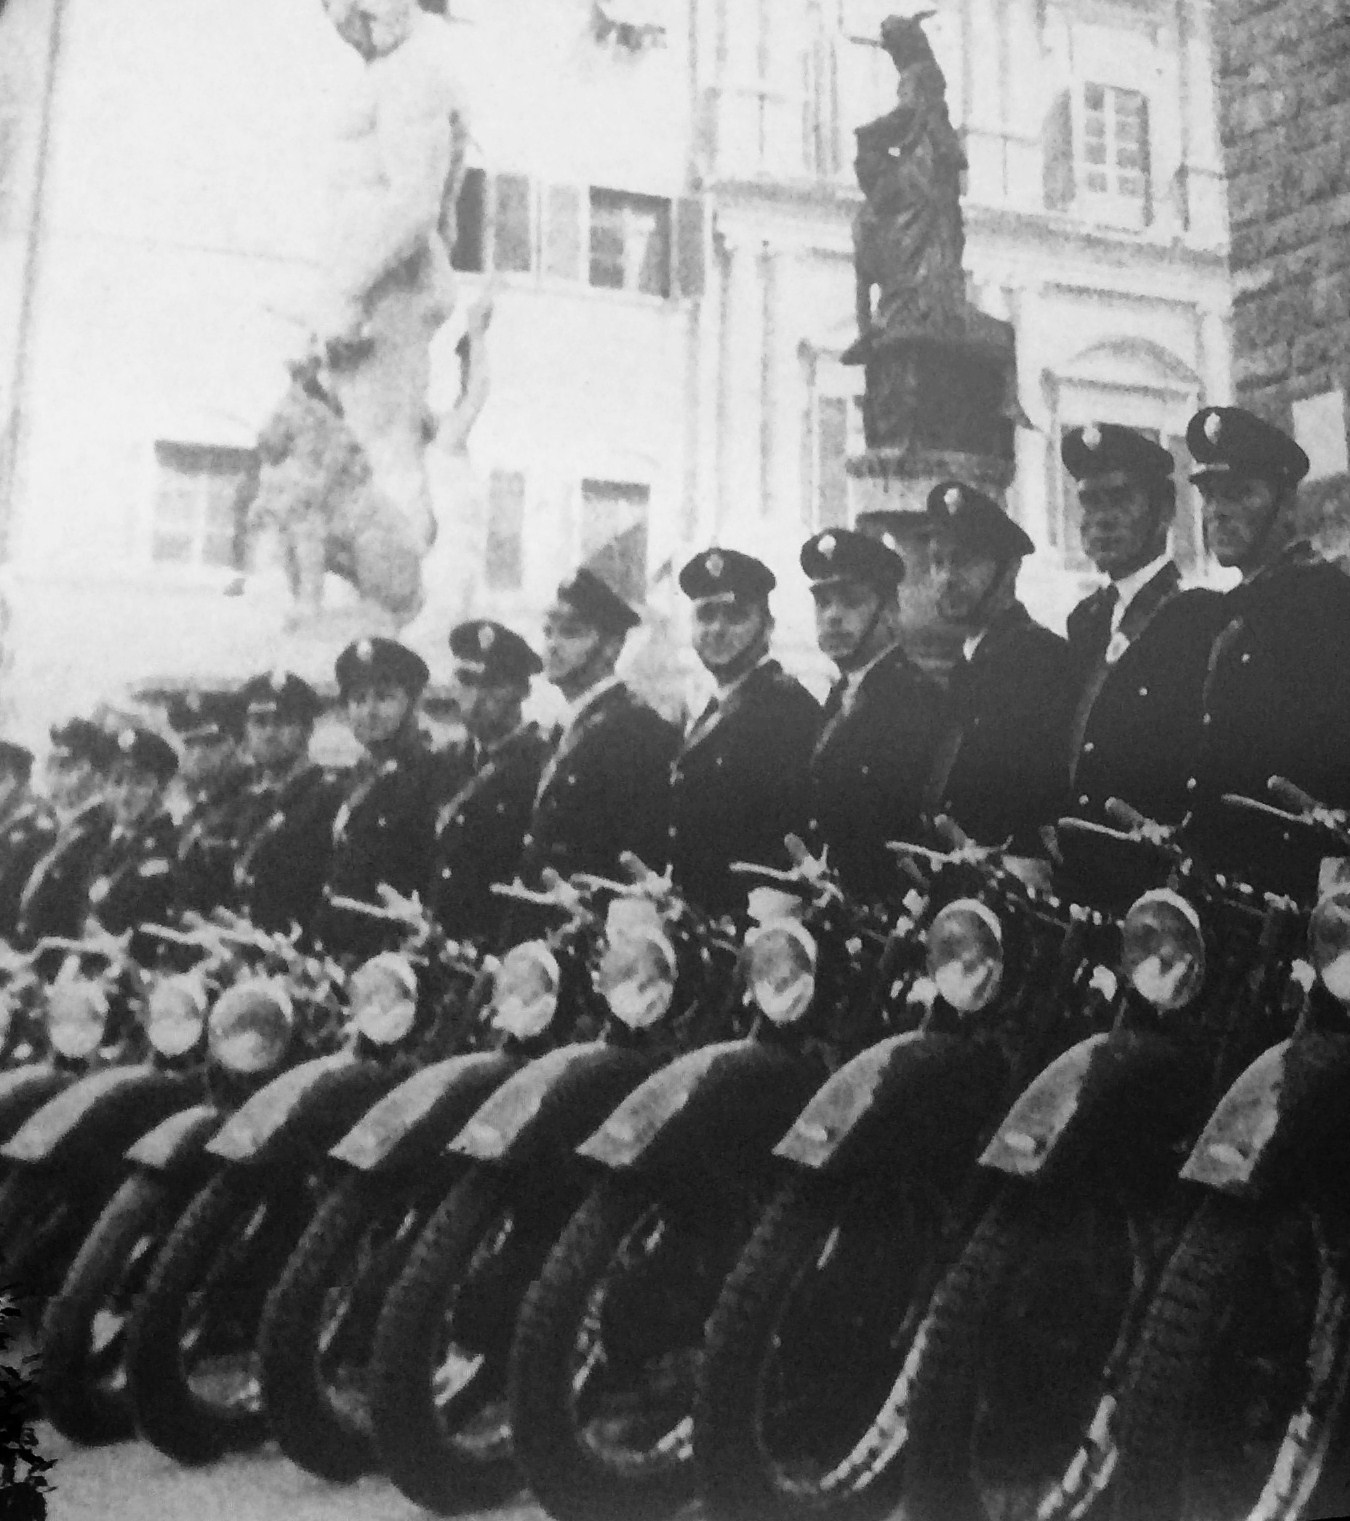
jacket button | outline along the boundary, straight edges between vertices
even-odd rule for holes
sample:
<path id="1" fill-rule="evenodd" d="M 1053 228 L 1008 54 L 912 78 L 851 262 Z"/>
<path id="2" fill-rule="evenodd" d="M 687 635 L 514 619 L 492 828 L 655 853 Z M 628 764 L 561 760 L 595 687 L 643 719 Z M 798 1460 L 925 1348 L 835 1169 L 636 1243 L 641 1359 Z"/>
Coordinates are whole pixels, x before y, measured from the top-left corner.
<path id="1" fill-rule="evenodd" d="M 1192 777 L 1187 780 L 1186 789 L 1189 793 L 1197 789 L 1198 783 L 1196 777 Z"/>
<path id="2" fill-rule="evenodd" d="M 1078 803 L 1080 807 L 1086 808 L 1090 802 L 1089 795 L 1085 794 L 1079 795 Z"/>
<path id="3" fill-rule="evenodd" d="M 522 843 L 526 847 L 531 847 L 535 844 L 534 836 L 528 832 L 524 837 Z"/>
<path id="4" fill-rule="evenodd" d="M 1250 651 L 1244 651 L 1241 657 L 1241 663 L 1244 665 L 1249 664 L 1252 658 Z"/>
<path id="5" fill-rule="evenodd" d="M 1083 746 L 1083 754 L 1091 754 L 1095 749 L 1095 742 L 1088 741 Z"/>
<path id="6" fill-rule="evenodd" d="M 1146 685 L 1140 687 L 1138 690 L 1138 696 L 1142 698 L 1148 696 L 1149 689 Z"/>
<path id="7" fill-rule="evenodd" d="M 668 838 L 672 839 L 672 840 L 676 838 L 678 833 L 677 826 L 672 825 L 668 827 Z"/>
<path id="8" fill-rule="evenodd" d="M 1206 711 L 1202 718 L 1202 725 L 1209 726 L 1212 721 L 1212 715 Z"/>
<path id="9" fill-rule="evenodd" d="M 871 766 L 865 765 L 861 769 L 861 773 L 864 777 L 870 775 Z"/>

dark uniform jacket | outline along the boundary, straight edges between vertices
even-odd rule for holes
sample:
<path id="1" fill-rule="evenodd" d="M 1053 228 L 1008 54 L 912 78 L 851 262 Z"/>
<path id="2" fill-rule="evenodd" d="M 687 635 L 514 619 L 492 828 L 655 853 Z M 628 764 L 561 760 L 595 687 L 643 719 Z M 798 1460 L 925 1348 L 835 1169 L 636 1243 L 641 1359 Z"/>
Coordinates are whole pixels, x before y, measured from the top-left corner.
<path id="1" fill-rule="evenodd" d="M 1203 696 L 1202 733 L 1196 769 L 1187 786 L 1194 799 L 1196 844 L 1216 864 L 1244 872 L 1260 886 L 1302 895 L 1311 888 L 1301 859 L 1270 852 L 1270 831 L 1246 823 L 1219 802 L 1226 791 L 1267 799 L 1267 779 L 1281 774 L 1330 806 L 1350 806 L 1350 578 L 1301 542 L 1288 546 L 1270 565 L 1222 597 L 1219 632 L 1211 648 Z"/>
<path id="2" fill-rule="evenodd" d="M 23 890 L 38 862 L 51 850 L 59 834 L 57 816 L 47 801 L 22 791 L 0 818 L 0 937 L 9 938 L 15 934 Z"/>
<path id="3" fill-rule="evenodd" d="M 542 774 L 521 859 L 521 878 L 534 883 L 544 867 L 552 867 L 565 877 L 578 871 L 614 876 L 623 851 L 632 851 L 651 867 L 665 859 L 670 817 L 670 767 L 679 742 L 678 731 L 620 682 L 599 695 L 560 736 Z"/>
<path id="4" fill-rule="evenodd" d="M 1066 802 L 1068 739 L 1074 692 L 1073 672 L 1067 642 L 1033 620 L 1023 605 L 1015 602 L 988 627 L 969 660 L 961 659 L 953 669 L 944 703 L 943 736 L 928 794 L 931 811 L 949 814 L 967 834 L 982 844 L 998 845 L 1011 838 L 1013 850 L 1021 855 L 1042 853 L 1041 827 L 1058 819 Z"/>
<path id="5" fill-rule="evenodd" d="M 149 922 L 163 922 L 172 912 L 178 831 L 168 810 L 158 808 L 130 827 L 115 825 L 102 852 L 97 856 L 87 894 L 87 909 L 105 929 L 116 935 Z"/>
<path id="6" fill-rule="evenodd" d="M 333 852 L 334 818 L 350 785 L 343 774 L 305 761 L 284 776 L 257 778 L 251 786 L 241 819 L 232 873 L 236 905 L 256 924 L 267 930 L 285 930 L 295 923 L 308 932 L 319 907 Z"/>
<path id="7" fill-rule="evenodd" d="M 738 861 L 787 866 L 784 837 L 789 832 L 805 836 L 810 815 L 809 761 L 820 723 L 820 706 L 800 683 L 783 672 L 777 661 L 764 661 L 698 719 L 684 738 L 672 767 L 669 859 L 676 884 L 693 901 L 713 916 L 735 911 L 744 906 L 748 884 L 729 873 L 730 862 Z"/>
<path id="8" fill-rule="evenodd" d="M 1124 612 L 1119 633 L 1126 646 L 1115 660 L 1107 660 L 1097 626 L 1103 622 L 1102 592 L 1093 593 L 1073 610 L 1067 624 L 1078 684 L 1072 738 L 1070 811 L 1076 816 L 1105 821 L 1104 804 L 1112 797 L 1119 797 L 1150 818 L 1167 823 L 1179 823 L 1189 804 L 1186 783 L 1194 768 L 1201 730 L 1201 697 L 1211 644 L 1218 630 L 1222 596 L 1205 588 L 1181 591 L 1179 569 L 1170 561 L 1136 593 Z"/>
<path id="9" fill-rule="evenodd" d="M 809 842 L 814 848 L 825 847 L 847 890 L 873 900 L 892 894 L 899 880 L 893 854 L 885 847 L 889 840 L 918 838 L 925 784 L 932 767 L 939 726 L 940 692 L 897 645 L 867 671 L 851 700 L 845 700 L 843 683 L 836 683 L 827 701 L 809 767 L 812 805 Z"/>
<path id="10" fill-rule="evenodd" d="M 450 937 L 496 943 L 505 917 L 507 902 L 491 893 L 492 884 L 512 881 L 516 875 L 539 781 L 549 753 L 549 740 L 536 724 L 524 724 L 481 755 L 475 773 L 441 806 L 436 819 L 435 866 L 428 902 L 439 923 Z"/>
<path id="11" fill-rule="evenodd" d="M 326 894 L 378 903 L 378 888 L 385 884 L 401 894 L 424 893 L 431 878 L 437 811 L 468 775 L 467 759 L 460 750 L 433 751 L 420 735 L 416 739 L 403 741 L 389 753 L 365 757 L 351 772 L 350 789 L 334 816 Z M 330 950 L 368 953 L 372 943 L 381 939 L 366 920 L 326 908 L 319 914 L 317 932 Z"/>
<path id="12" fill-rule="evenodd" d="M 87 894 L 98 857 L 108 842 L 114 824 L 111 809 L 100 795 L 90 799 L 62 824 L 54 844 L 32 870 L 20 894 L 17 936 L 26 945 L 48 935 L 73 937 L 81 934 L 87 913 Z"/>
<path id="13" fill-rule="evenodd" d="M 194 799 L 179 828 L 174 878 L 175 904 L 180 909 L 207 913 L 220 906 L 234 906 L 233 870 L 242 816 L 250 797 L 250 787 L 253 777 L 248 767 L 236 766 L 215 780 L 210 787 Z"/>

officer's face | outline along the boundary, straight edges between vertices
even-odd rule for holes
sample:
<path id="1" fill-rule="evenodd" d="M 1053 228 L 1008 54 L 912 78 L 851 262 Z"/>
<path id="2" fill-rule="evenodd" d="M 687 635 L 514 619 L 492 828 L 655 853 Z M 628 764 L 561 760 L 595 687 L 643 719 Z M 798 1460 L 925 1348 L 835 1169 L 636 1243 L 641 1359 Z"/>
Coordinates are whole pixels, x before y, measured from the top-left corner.
<path id="1" fill-rule="evenodd" d="M 527 689 L 518 684 L 483 681 L 481 672 L 458 666 L 455 672 L 455 695 L 461 721 L 472 736 L 478 739 L 490 740 L 498 737 L 515 727 Z"/>
<path id="2" fill-rule="evenodd" d="M 856 654 L 877 623 L 885 599 L 878 589 L 864 582 L 843 578 L 812 585 L 818 645 L 822 652 L 832 660 L 848 660 Z"/>
<path id="3" fill-rule="evenodd" d="M 580 618 L 568 604 L 559 603 L 552 606 L 546 614 L 543 630 L 545 676 L 551 682 L 565 681 L 572 675 L 584 669 L 597 654 L 603 641 L 601 633 Z"/>
<path id="4" fill-rule="evenodd" d="M 189 788 L 209 783 L 233 759 L 234 741 L 228 738 L 189 740 L 184 744 L 179 775 Z"/>
<path id="5" fill-rule="evenodd" d="M 274 708 L 254 708 L 249 710 L 246 720 L 246 745 L 248 754 L 253 763 L 264 769 L 284 768 L 301 758 L 307 752 L 310 733 L 309 726 L 283 717 Z"/>
<path id="6" fill-rule="evenodd" d="M 1222 566 L 1244 566 L 1259 548 L 1278 501 L 1278 493 L 1274 485 L 1265 479 L 1228 474 L 1205 477 L 1199 482 L 1205 538 L 1208 548 Z"/>
<path id="7" fill-rule="evenodd" d="M 1159 515 L 1145 486 L 1120 471 L 1083 480 L 1077 491 L 1081 510 L 1081 539 L 1085 553 L 1104 574 L 1113 578 L 1128 574 L 1156 557 L 1165 547 L 1165 528 L 1159 522 Z"/>
<path id="8" fill-rule="evenodd" d="M 769 615 L 767 607 L 762 602 L 745 602 L 733 596 L 698 599 L 693 606 L 693 643 L 695 651 L 705 668 L 715 675 L 731 666 L 749 651 L 763 643 L 768 633 Z"/>
<path id="9" fill-rule="evenodd" d="M 361 684 L 352 690 L 345 701 L 349 724 L 356 739 L 367 748 L 393 739 L 408 719 L 414 705 L 414 699 L 406 689 L 388 680 Z"/>
<path id="10" fill-rule="evenodd" d="M 109 796 L 118 819 L 127 820 L 137 818 L 147 811 L 156 800 L 162 789 L 162 783 L 156 774 L 131 764 L 125 764 L 114 769 L 109 784 Z"/>
<path id="11" fill-rule="evenodd" d="M 931 571 L 940 616 L 957 623 L 967 622 L 975 616 L 998 576 L 1000 569 L 998 561 L 982 551 L 939 537 L 933 541 L 930 555 Z"/>
<path id="12" fill-rule="evenodd" d="M 55 755 L 49 758 L 45 771 L 46 791 L 58 807 L 71 808 L 82 802 L 92 790 L 94 783 L 94 770 L 87 760 Z"/>

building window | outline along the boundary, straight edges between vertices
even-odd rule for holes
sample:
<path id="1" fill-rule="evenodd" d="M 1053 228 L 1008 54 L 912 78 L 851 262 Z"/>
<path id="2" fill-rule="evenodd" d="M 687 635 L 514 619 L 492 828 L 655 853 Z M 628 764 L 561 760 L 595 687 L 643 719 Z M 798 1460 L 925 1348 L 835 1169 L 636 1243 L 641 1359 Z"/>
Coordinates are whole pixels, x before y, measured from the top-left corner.
<path id="1" fill-rule="evenodd" d="M 825 396 L 818 400 L 816 423 L 816 529 L 848 525 L 849 491 L 846 464 L 849 448 L 849 412 L 854 403 L 849 398 Z"/>
<path id="2" fill-rule="evenodd" d="M 594 287 L 641 292 L 665 297 L 670 294 L 670 202 L 664 199 L 595 188 L 590 191 L 589 283 Z"/>
<path id="3" fill-rule="evenodd" d="M 646 595 L 650 488 L 644 483 L 586 479 L 582 484 L 581 559 L 630 602 L 641 603 Z"/>
<path id="4" fill-rule="evenodd" d="M 522 273 L 530 271 L 534 265 L 534 235 L 532 186 L 529 178 L 522 175 L 505 174 L 494 177 L 493 266 L 497 271 Z"/>
<path id="5" fill-rule="evenodd" d="M 485 571 L 488 586 L 494 590 L 518 590 L 523 582 L 523 559 L 525 479 L 521 472 L 494 470 L 490 476 Z"/>
<path id="6" fill-rule="evenodd" d="M 1083 87 L 1078 161 L 1078 178 L 1081 191 L 1088 197 L 1133 204 L 1142 211 L 1148 196 L 1148 125 L 1146 97 L 1137 91 L 1089 83 Z"/>
<path id="7" fill-rule="evenodd" d="M 457 201 L 456 224 L 456 240 L 451 256 L 452 268 L 462 272 L 482 272 L 485 262 L 485 237 L 487 176 L 481 168 L 471 167 L 466 170 Z"/>
<path id="8" fill-rule="evenodd" d="M 160 441 L 155 447 L 157 474 L 152 518 L 151 554 L 154 561 L 164 564 L 241 569 L 245 567 L 247 506 L 256 477 L 256 455 L 252 450 Z"/>

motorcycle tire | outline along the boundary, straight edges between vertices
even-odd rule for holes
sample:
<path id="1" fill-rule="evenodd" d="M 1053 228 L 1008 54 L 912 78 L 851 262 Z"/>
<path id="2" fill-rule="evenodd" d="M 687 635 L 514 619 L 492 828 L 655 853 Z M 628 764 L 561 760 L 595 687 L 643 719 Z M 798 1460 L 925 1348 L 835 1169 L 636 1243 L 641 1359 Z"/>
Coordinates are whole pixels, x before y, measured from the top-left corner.
<path id="1" fill-rule="evenodd" d="M 125 1383 L 125 1335 L 131 1310 L 155 1255 L 187 1198 L 156 1176 L 135 1172 L 119 1187 L 87 1237 L 58 1292 L 47 1304 L 41 1331 L 43 1404 L 46 1416 L 58 1431 L 74 1442 L 92 1446 L 131 1439 L 136 1430 Z M 100 1328 L 100 1317 L 113 1323 Z"/>
<path id="2" fill-rule="evenodd" d="M 346 1287 L 348 1306 L 355 1293 L 369 1297 L 387 1290 L 426 1218 L 426 1210 L 398 1180 L 357 1174 L 342 1180 L 322 1202 L 265 1303 L 257 1342 L 263 1398 L 273 1434 L 285 1455 L 305 1470 L 334 1482 L 352 1482 L 378 1464 L 368 1407 L 354 1409 L 341 1400 L 324 1372 L 326 1322 L 344 1307 L 332 1305 L 335 1294 Z M 361 1282 L 362 1249 L 372 1235 L 394 1238 L 383 1243 L 386 1260 L 377 1265 L 379 1284 Z M 374 1324 L 355 1349 L 367 1375 Z M 350 1267 L 359 1267 L 355 1284 L 345 1278 Z"/>
<path id="3" fill-rule="evenodd" d="M 894 1511 L 902 1488 L 906 1393 L 905 1360 L 913 1328 L 926 1306 L 944 1237 L 946 1217 L 921 1201 L 868 1187 L 848 1193 L 801 1178 L 782 1186 L 729 1276 L 710 1321 L 694 1412 L 693 1444 L 703 1510 L 711 1521 L 800 1521 L 821 1516 L 836 1521 L 873 1521 Z M 788 1382 L 796 1372 L 798 1392 L 788 1383 L 784 1394 L 798 1409 L 778 1431 L 768 1405 L 776 1376 Z M 866 1276 L 848 1278 L 851 1264 L 863 1266 Z M 836 1263 L 845 1270 L 843 1281 L 828 1276 Z"/>
<path id="4" fill-rule="evenodd" d="M 1118 1455 L 1109 1512 L 1122 1521 L 1182 1521 L 1219 1503 L 1227 1514 L 1260 1516 L 1263 1521 L 1292 1521 L 1343 1510 L 1347 1495 L 1326 1493 L 1323 1484 L 1344 1485 L 1346 1475 L 1329 1473 L 1332 1438 L 1346 1409 L 1350 1367 L 1350 1286 L 1312 1215 L 1292 1199 L 1270 1208 L 1218 1197 L 1206 1201 L 1186 1230 L 1162 1277 L 1142 1329 L 1118 1417 Z M 1266 1327 L 1256 1345 L 1276 1334 L 1288 1348 L 1285 1399 L 1268 1433 L 1273 1440 L 1247 1473 L 1237 1462 L 1206 1474 L 1196 1460 L 1199 1431 L 1209 1424 L 1231 1440 L 1234 1422 L 1225 1418 L 1244 1403 L 1223 1398 L 1231 1390 L 1241 1396 L 1242 1359 L 1228 1360 L 1234 1330 L 1240 1339 L 1244 1327 Z M 1302 1248 L 1305 1307 L 1312 1309 L 1302 1336 L 1292 1336 L 1279 1304 L 1290 1304 L 1289 1283 L 1259 1281 L 1259 1264 L 1281 1236 Z M 1248 1412 L 1260 1408 L 1250 1388 Z"/>
<path id="5" fill-rule="evenodd" d="M 14 1286 L 21 1298 L 37 1306 L 57 1291 L 71 1263 L 116 1185 L 114 1179 L 98 1175 L 80 1182 L 63 1173 L 26 1166 L 10 1174 L 0 1186 L 0 1279 Z"/>
<path id="6" fill-rule="evenodd" d="M 139 1434 L 166 1454 L 186 1466 L 210 1463 L 231 1452 L 256 1449 L 269 1433 L 260 1398 L 252 1393 L 251 1358 L 263 1297 L 300 1237 L 310 1214 L 309 1194 L 300 1181 L 263 1172 L 227 1170 L 220 1173 L 195 1195 L 171 1232 L 153 1266 L 128 1330 L 126 1360 L 128 1387 Z M 234 1355 L 243 1357 L 245 1397 L 240 1402 L 208 1397 L 193 1386 L 191 1369 L 185 1364 L 185 1328 L 200 1306 L 204 1318 L 196 1334 L 231 1332 Z M 224 1285 L 248 1290 L 244 1296 L 217 1293 Z"/>
<path id="7" fill-rule="evenodd" d="M 569 1221 L 522 1304 L 511 1355 L 509 1401 L 518 1462 L 530 1488 L 547 1511 L 559 1521 L 645 1521 L 669 1515 L 695 1496 L 691 1434 L 695 1379 L 708 1317 L 750 1228 L 705 1191 L 695 1203 L 650 1182 L 615 1178 L 598 1185 Z M 599 1369 L 599 1383 L 630 1369 L 628 1386 L 610 1392 L 608 1412 L 595 1408 L 602 1443 L 573 1416 L 573 1406 L 589 1400 L 588 1382 L 577 1379 L 578 1339 L 588 1334 L 593 1342 L 583 1367 Z M 667 1399 L 654 1394 L 644 1371 L 655 1362 Z M 674 1263 L 657 1256 L 668 1239 Z"/>
<path id="8" fill-rule="evenodd" d="M 1008 1521 L 1036 1516 L 1045 1521 L 1081 1516 L 1096 1502 L 1110 1478 L 1113 1453 L 1108 1425 L 1129 1350 L 1136 1342 L 1152 1274 L 1137 1252 L 1148 1226 L 1102 1190 L 1070 1190 L 1050 1195 L 1009 1186 L 999 1195 L 931 1299 L 927 1314 L 915 1334 L 906 1367 L 909 1388 L 903 1502 L 908 1521 L 986 1521 L 992 1510 Z M 1043 1247 L 1086 1227 L 1090 1239 L 1103 1222 L 1114 1238 L 1106 1310 L 1091 1321 L 1055 1272 L 1055 1258 L 1045 1267 Z M 995 1428 L 993 1460 L 982 1448 L 982 1424 L 991 1408 L 1004 1422 Z M 1016 1295 L 1022 1290 L 1031 1294 L 1033 1313 L 1020 1315 Z M 1016 1471 L 1027 1460 L 1040 1465 L 1034 1477 Z M 999 1376 L 1012 1379 L 1014 1393 L 998 1389 Z M 1077 1339 L 1071 1347 L 1053 1346 L 1067 1334 Z M 1030 1334 L 1033 1353 L 1017 1346 Z M 1000 1358 L 990 1383 L 989 1365 Z"/>
<path id="9" fill-rule="evenodd" d="M 479 1365 L 442 1405 L 437 1400 L 437 1377 L 449 1356 L 443 1355 L 442 1329 L 459 1308 L 459 1297 L 486 1244 L 509 1239 L 527 1208 L 518 1201 L 512 1179 L 495 1169 L 474 1167 L 456 1183 L 417 1240 L 381 1314 L 374 1338 L 368 1385 L 372 1426 L 382 1468 L 399 1490 L 414 1503 L 444 1515 L 501 1504 L 521 1488 L 508 1442 L 473 1451 L 461 1440 L 464 1431 L 503 1382 L 507 1341 L 518 1304 L 508 1296 L 485 1317 L 494 1322 L 486 1351 L 478 1348 Z M 534 1260 L 543 1260 L 542 1242 Z"/>

